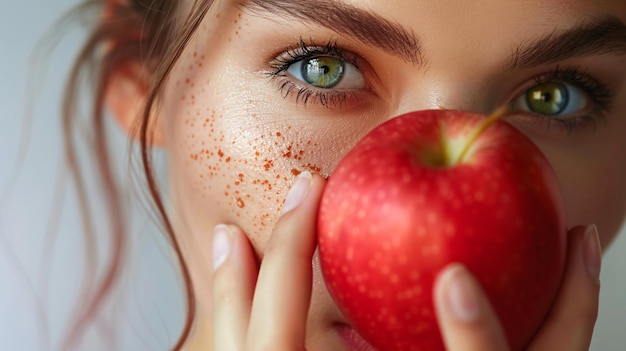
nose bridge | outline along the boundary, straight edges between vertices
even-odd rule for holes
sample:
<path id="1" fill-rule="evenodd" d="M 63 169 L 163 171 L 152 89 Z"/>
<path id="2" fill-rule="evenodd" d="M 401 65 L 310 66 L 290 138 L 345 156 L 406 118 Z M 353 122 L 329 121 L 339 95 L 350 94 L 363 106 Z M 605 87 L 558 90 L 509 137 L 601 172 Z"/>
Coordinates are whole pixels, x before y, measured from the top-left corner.
<path id="1" fill-rule="evenodd" d="M 461 76 L 452 74 L 446 75 L 425 74 L 420 76 L 414 83 L 409 85 L 406 91 L 400 94 L 397 115 L 417 110 L 434 109 L 446 109 L 463 110 L 486 114 L 493 108 L 493 101 L 490 101 L 490 95 L 485 86 L 476 80 Z"/>

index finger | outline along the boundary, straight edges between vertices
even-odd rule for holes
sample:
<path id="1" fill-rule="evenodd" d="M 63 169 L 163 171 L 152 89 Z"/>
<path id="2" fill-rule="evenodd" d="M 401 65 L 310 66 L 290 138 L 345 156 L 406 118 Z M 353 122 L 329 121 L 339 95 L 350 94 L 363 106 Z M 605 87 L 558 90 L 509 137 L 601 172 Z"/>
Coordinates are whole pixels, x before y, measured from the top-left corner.
<path id="1" fill-rule="evenodd" d="M 259 274 L 250 321 L 247 350 L 304 350 L 306 322 L 310 303 L 312 280 L 312 260 L 316 245 L 315 227 L 317 209 L 324 182 L 321 177 L 304 173 L 298 177 L 285 204 L 291 208 L 293 195 L 303 201 L 282 216 L 279 220 L 267 246 Z"/>

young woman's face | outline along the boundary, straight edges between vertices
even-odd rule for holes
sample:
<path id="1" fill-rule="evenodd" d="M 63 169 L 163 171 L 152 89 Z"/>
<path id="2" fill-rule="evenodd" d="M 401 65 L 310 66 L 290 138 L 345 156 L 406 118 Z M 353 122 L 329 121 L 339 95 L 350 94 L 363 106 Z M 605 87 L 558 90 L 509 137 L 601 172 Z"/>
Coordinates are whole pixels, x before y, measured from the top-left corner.
<path id="1" fill-rule="evenodd" d="M 508 102 L 514 110 L 507 119 L 540 146 L 558 175 L 566 208 L 568 226 L 597 223 L 605 248 L 619 229 L 626 210 L 626 33 L 626 6 L 623 1 L 556 0 L 552 1 L 486 0 L 481 2 L 389 0 L 253 0 L 247 1 L 217 1 L 183 54 L 167 84 L 159 114 L 167 146 L 177 228 L 190 263 L 200 300 L 209 299 L 210 243 L 212 227 L 219 223 L 235 223 L 245 230 L 261 257 L 286 193 L 297 173 L 307 170 L 329 176 L 342 156 L 367 132 L 388 119 L 410 111 L 443 108 L 488 113 Z M 336 340 L 324 333 L 342 318 L 327 297 L 315 262 L 316 276 L 309 336 L 329 350 Z M 327 71 L 316 75 L 315 65 L 328 67 Z"/>

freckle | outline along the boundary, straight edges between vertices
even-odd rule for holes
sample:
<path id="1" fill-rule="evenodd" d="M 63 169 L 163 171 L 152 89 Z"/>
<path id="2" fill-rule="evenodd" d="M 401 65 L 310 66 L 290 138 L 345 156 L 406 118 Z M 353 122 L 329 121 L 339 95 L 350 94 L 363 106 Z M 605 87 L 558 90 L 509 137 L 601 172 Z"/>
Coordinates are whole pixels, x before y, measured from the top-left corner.
<path id="1" fill-rule="evenodd" d="M 225 162 L 229 163 L 231 160 L 230 156 L 229 158 L 228 156 L 225 160 Z"/>
<path id="2" fill-rule="evenodd" d="M 223 157 L 224 155 L 223 151 L 220 149 L 218 151 L 218 155 L 219 157 Z"/>
<path id="3" fill-rule="evenodd" d="M 297 176 L 302 172 L 296 169 L 292 169 L 291 172 L 294 176 Z"/>
<path id="4" fill-rule="evenodd" d="M 281 133 L 280 132 L 276 132 L 276 136 L 279 137 L 281 136 Z"/>
<path id="5" fill-rule="evenodd" d="M 307 164 L 303 167 L 315 173 L 319 173 L 321 172 L 321 168 L 320 167 L 309 163 L 310 164 Z"/>
<path id="6" fill-rule="evenodd" d="M 224 193 L 225 196 L 229 196 L 229 194 L 226 190 Z"/>

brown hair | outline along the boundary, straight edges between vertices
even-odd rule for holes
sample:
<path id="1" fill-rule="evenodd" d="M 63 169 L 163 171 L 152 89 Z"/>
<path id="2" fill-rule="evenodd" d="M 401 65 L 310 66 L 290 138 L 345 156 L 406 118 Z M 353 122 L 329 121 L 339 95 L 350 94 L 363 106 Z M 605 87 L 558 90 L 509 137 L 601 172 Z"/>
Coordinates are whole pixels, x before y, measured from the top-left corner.
<path id="1" fill-rule="evenodd" d="M 69 15 L 80 15 L 95 7 L 101 15 L 100 20 L 90 34 L 73 67 L 66 88 L 62 109 L 66 161 L 77 187 L 79 203 L 83 209 L 88 208 L 81 162 L 78 157 L 76 141 L 78 108 L 83 81 L 87 77 L 93 77 L 92 104 L 89 123 L 93 140 L 88 143 L 101 182 L 100 188 L 110 224 L 111 256 L 102 279 L 94 283 L 94 293 L 85 297 L 83 302 L 78 304 L 75 318 L 63 345 L 63 349 L 71 349 L 79 345 L 87 324 L 96 317 L 100 307 L 110 295 L 122 272 L 127 231 L 122 210 L 119 183 L 113 174 L 108 141 L 104 126 L 104 97 L 114 72 L 119 72 L 132 64 L 140 64 L 149 74 L 145 87 L 148 92 L 143 114 L 136 119 L 133 130 L 130 134 L 138 136 L 141 157 L 140 162 L 152 203 L 158 214 L 159 221 L 171 244 L 178 261 L 185 288 L 187 304 L 187 314 L 184 327 L 173 349 L 180 350 L 189 336 L 195 316 L 195 300 L 191 278 L 175 234 L 167 215 L 155 177 L 151 152 L 151 112 L 158 102 L 160 92 L 169 73 L 212 4 L 213 0 L 196 0 L 185 20 L 180 22 L 179 14 L 181 10 L 177 0 L 87 0 Z M 83 215 L 86 236 L 92 235 L 92 216 L 85 209 Z M 94 242 L 88 237 L 87 242 Z"/>

